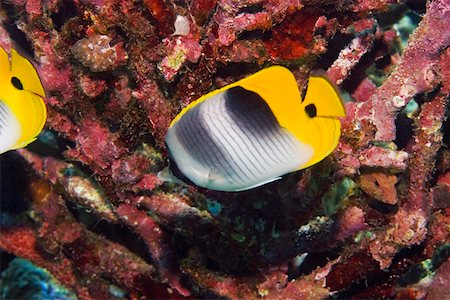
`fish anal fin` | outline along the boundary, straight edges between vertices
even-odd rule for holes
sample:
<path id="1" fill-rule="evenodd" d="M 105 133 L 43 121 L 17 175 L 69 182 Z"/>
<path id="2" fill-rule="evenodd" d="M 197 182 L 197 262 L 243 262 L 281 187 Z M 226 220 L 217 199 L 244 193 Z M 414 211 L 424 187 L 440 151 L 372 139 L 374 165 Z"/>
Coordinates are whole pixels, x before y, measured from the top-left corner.
<path id="1" fill-rule="evenodd" d="M 251 189 L 256 188 L 269 183 L 279 180 L 283 177 L 280 176 L 279 177 L 275 177 L 262 182 L 260 182 L 254 185 L 247 187 L 246 187 L 242 189 L 234 190 L 237 192 Z"/>

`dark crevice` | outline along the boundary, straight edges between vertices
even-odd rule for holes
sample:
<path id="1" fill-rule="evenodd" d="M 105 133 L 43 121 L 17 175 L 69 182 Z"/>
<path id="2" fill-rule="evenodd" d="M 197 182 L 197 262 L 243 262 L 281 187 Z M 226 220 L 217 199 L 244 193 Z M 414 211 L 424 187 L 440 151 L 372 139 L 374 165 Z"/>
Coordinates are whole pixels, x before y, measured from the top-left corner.
<path id="1" fill-rule="evenodd" d="M 29 182 L 28 171 L 29 168 L 23 158 L 19 156 L 16 152 L 5 152 L 0 157 L 0 196 L 1 224 L 6 223 L 5 225 L 8 225 L 8 221 L 13 221 L 7 216 L 8 214 L 15 215 L 19 214 L 25 211 L 29 208 L 29 203 L 27 198 L 26 189 L 27 183 Z"/>
<path id="2" fill-rule="evenodd" d="M 400 113 L 395 121 L 396 129 L 396 138 L 393 142 L 397 145 L 398 149 L 404 149 L 408 144 L 411 140 L 413 135 L 413 120 L 409 118 L 406 114 Z"/>
<path id="3" fill-rule="evenodd" d="M 29 57 L 34 57 L 34 50 L 32 44 L 28 39 L 25 33 L 20 30 L 17 26 L 17 24 L 20 19 L 13 5 L 8 1 L 2 1 L 2 7 L 5 12 L 7 17 L 2 20 L 3 27 L 8 33 L 10 37 L 15 43 L 15 44 L 19 46 L 19 52 Z"/>
<path id="4" fill-rule="evenodd" d="M 79 13 L 76 5 L 74 1 L 70 0 L 64 0 L 66 1 L 61 1 L 59 2 L 59 6 L 56 12 L 50 16 L 53 22 L 54 26 L 57 31 L 59 31 L 66 22 L 70 19 L 78 15 Z"/>
<path id="5" fill-rule="evenodd" d="M 347 46 L 351 41 L 354 37 L 352 35 L 344 34 L 337 32 L 332 39 L 328 42 L 328 51 L 322 55 L 317 61 L 317 68 L 320 69 L 327 70 L 333 63 L 338 57 L 341 50 Z"/>
<path id="6" fill-rule="evenodd" d="M 148 251 L 148 249 L 144 241 L 139 236 L 126 226 L 111 223 L 106 220 L 101 219 L 92 213 L 88 213 L 86 209 L 66 200 L 66 205 L 67 207 L 78 223 L 82 223 L 91 231 L 111 241 L 119 244 L 127 248 L 131 252 L 145 260 L 148 263 L 152 263 L 152 259 Z"/>
<path id="7" fill-rule="evenodd" d="M 240 40 L 260 40 L 258 39 L 266 40 L 270 39 L 271 34 L 270 31 L 266 30 L 258 29 L 259 30 L 245 31 L 239 33 L 238 38 Z"/>
<path id="8" fill-rule="evenodd" d="M 288 269 L 288 280 L 290 281 L 304 275 L 310 274 L 313 271 L 319 267 L 324 267 L 328 262 L 337 258 L 341 253 L 342 249 L 340 248 L 329 249 L 327 252 L 319 252 L 309 253 L 306 257 L 303 262 L 300 266 L 296 266 L 291 262 Z"/>
<path id="9" fill-rule="evenodd" d="M 221 64 L 218 64 L 217 69 L 216 77 L 219 78 L 237 78 L 233 81 L 237 81 L 237 79 L 241 78 L 243 78 L 243 75 L 248 74 L 253 74 L 257 72 L 260 68 L 261 67 L 256 64 L 242 62 L 234 63 L 233 62 L 225 65 Z"/>
<path id="10" fill-rule="evenodd" d="M 0 249 L 0 273 L 1 273 L 9 267 L 9 265 L 14 258 L 16 258 L 16 256 L 12 254 L 7 252 Z"/>
<path id="11" fill-rule="evenodd" d="M 237 14 L 246 13 L 252 14 L 260 12 L 262 12 L 264 9 L 263 3 L 258 3 L 244 7 L 242 7 L 239 9 Z"/>
<path id="12" fill-rule="evenodd" d="M 381 201 L 374 200 L 370 200 L 369 204 L 369 208 L 370 207 L 382 213 L 387 214 L 392 214 L 396 212 L 398 208 L 397 209 L 397 205 L 393 205 L 381 202 Z"/>
<path id="13" fill-rule="evenodd" d="M 423 245 L 416 246 L 413 246 L 408 249 L 402 249 L 395 257 L 388 272 L 377 269 L 368 272 L 366 276 L 362 277 L 361 279 L 347 287 L 346 289 L 328 298 L 329 299 L 369 299 L 367 298 L 375 299 L 384 298 L 390 295 L 394 286 L 396 286 L 398 278 L 402 277 L 408 270 L 411 265 L 419 261 L 423 260 Z"/>

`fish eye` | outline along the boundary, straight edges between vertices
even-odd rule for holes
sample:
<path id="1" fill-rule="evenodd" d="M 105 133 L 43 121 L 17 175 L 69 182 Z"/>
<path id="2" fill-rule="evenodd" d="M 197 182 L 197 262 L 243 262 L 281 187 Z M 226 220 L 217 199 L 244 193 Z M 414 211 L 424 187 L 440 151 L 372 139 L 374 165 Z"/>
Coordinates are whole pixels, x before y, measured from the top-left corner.
<path id="1" fill-rule="evenodd" d="M 314 104 L 310 104 L 305 107 L 305 111 L 308 115 L 311 118 L 315 117 L 317 114 L 317 110 L 315 105 Z"/>
<path id="2" fill-rule="evenodd" d="M 18 77 L 15 77 L 15 76 L 11 78 L 11 82 L 14 87 L 20 90 L 23 90 L 23 85 L 20 80 L 21 79 L 16 78 Z"/>

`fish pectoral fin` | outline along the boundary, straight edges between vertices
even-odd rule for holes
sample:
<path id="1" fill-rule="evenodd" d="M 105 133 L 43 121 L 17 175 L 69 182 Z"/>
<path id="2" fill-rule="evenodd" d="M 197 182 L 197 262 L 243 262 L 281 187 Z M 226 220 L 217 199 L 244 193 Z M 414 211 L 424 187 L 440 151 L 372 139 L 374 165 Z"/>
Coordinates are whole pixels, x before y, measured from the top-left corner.
<path id="1" fill-rule="evenodd" d="M 218 168 L 216 167 L 214 167 L 210 169 L 208 175 L 208 181 L 216 181 L 218 180 L 220 176 L 219 175 Z"/>
<path id="2" fill-rule="evenodd" d="M 251 189 L 256 188 L 263 185 L 273 182 L 282 178 L 281 176 L 273 178 L 272 178 L 262 182 L 256 184 L 248 187 L 246 187 L 242 189 L 236 190 L 237 191 L 242 191 Z"/>
<path id="3" fill-rule="evenodd" d="M 164 169 L 157 173 L 157 178 L 164 182 L 167 182 L 181 184 L 185 184 L 183 181 L 174 176 L 169 167 L 170 166 L 168 166 L 164 168 Z"/>

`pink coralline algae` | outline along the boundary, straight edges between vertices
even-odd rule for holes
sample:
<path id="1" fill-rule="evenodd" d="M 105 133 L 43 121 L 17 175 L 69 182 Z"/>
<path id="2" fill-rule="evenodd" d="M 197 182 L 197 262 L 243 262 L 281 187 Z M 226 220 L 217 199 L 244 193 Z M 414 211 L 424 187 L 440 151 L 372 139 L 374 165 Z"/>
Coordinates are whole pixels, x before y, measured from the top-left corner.
<path id="1" fill-rule="evenodd" d="M 162 299 L 209 298 L 240 299 L 370 299 L 448 299 L 448 262 L 450 243 L 450 164 L 448 111 L 450 84 L 450 5 L 444 0 L 421 1 L 231 0 L 153 1 L 104 0 L 60 1 L 18 0 L 1 3 L 0 46 L 9 51 L 13 46 L 33 60 L 46 91 L 48 117 L 45 130 L 29 148 L 2 154 L 2 200 L 0 250 L 28 260 L 52 273 L 59 282 L 76 293 L 79 299 Z M 186 185 L 162 182 L 156 174 L 167 165 L 168 154 L 163 141 L 171 121 L 182 108 L 206 93 L 240 79 L 268 66 L 281 64 L 292 70 L 301 91 L 305 90 L 309 73 L 321 68 L 342 92 L 348 116 L 342 119 L 341 139 L 334 153 L 316 165 L 254 190 L 236 193 L 223 193 Z M 10 174 L 21 179 L 9 183 Z"/>
<path id="2" fill-rule="evenodd" d="M 79 60 L 84 66 L 89 68 L 93 72 L 101 72 L 115 69 L 116 66 L 124 62 L 128 58 L 123 48 L 122 43 L 118 43 L 112 47 L 110 45 L 111 38 L 106 35 L 93 35 L 86 38 L 82 39 L 75 43 L 71 50 L 75 58 Z"/>

